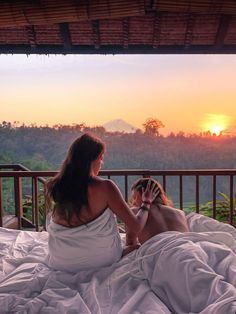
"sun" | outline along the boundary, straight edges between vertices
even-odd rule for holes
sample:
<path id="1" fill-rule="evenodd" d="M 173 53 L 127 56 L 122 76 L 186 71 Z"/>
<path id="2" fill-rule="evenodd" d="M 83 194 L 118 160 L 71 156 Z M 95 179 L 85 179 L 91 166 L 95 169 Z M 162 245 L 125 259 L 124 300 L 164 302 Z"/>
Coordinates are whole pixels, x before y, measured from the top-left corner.
<path id="1" fill-rule="evenodd" d="M 212 133 L 210 134 L 214 134 L 218 136 L 219 136 L 223 130 L 223 128 L 221 126 L 217 125 L 216 126 L 212 126 L 209 131 Z"/>
<path id="2" fill-rule="evenodd" d="M 203 130 L 217 136 L 221 135 L 223 131 L 227 129 L 229 126 L 229 117 L 225 115 L 215 114 L 206 114 L 203 122 L 202 125 Z"/>

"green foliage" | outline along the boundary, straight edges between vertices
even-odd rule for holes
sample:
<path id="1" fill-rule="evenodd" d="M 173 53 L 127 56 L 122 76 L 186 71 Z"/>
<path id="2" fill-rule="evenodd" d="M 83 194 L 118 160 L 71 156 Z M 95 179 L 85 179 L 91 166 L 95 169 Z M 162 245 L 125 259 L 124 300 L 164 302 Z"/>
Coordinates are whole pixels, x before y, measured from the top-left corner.
<path id="1" fill-rule="evenodd" d="M 22 164 L 31 170 L 39 171 L 42 170 L 47 171 L 45 170 L 50 170 L 50 167 L 45 159 L 45 157 L 43 155 L 35 153 L 32 157 L 33 158 L 22 160 L 21 164 Z"/>
<path id="2" fill-rule="evenodd" d="M 7 215 L 14 215 L 15 213 L 14 193 L 14 183 L 13 178 L 2 178 L 3 195 L 2 199 L 3 201 L 3 205 L 4 213 Z"/>
<path id="3" fill-rule="evenodd" d="M 230 220 L 230 198 L 227 194 L 220 192 L 217 193 L 223 198 L 219 199 L 216 199 L 216 219 L 223 222 L 229 222 Z M 200 206 L 199 211 L 202 214 L 209 217 L 212 217 L 213 213 L 213 201 L 209 201 L 204 204 Z M 236 222 L 236 192 L 233 197 L 233 223 L 235 226 Z M 195 204 L 191 209 L 195 211 L 196 209 Z"/>
<path id="4" fill-rule="evenodd" d="M 44 193 L 43 189 L 40 189 L 38 195 L 38 218 L 39 226 L 45 226 L 45 218 L 46 220 L 45 213 L 45 204 Z M 32 213 L 32 196 L 30 195 L 25 195 L 23 198 L 23 216 L 29 220 L 31 221 L 33 220 Z"/>

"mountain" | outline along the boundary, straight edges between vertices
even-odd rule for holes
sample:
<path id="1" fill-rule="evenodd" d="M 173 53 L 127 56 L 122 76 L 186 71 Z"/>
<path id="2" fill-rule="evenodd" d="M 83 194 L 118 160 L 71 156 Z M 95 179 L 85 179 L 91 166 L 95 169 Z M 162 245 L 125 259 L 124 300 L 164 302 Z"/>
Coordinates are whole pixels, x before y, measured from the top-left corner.
<path id="1" fill-rule="evenodd" d="M 119 132 L 130 133 L 134 133 L 138 128 L 132 125 L 121 119 L 114 119 L 116 120 L 112 120 L 107 122 L 102 126 L 107 130 L 105 131 L 112 132 Z"/>

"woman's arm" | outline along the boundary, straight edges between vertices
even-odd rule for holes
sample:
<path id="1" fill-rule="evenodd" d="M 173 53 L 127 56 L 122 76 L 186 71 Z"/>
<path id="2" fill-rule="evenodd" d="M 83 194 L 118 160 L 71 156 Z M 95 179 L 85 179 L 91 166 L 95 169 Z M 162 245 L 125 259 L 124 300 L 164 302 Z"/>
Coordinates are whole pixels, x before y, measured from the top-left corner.
<path id="1" fill-rule="evenodd" d="M 130 245 L 126 246 L 123 248 L 122 257 L 137 249 L 141 246 L 141 244 L 138 244 L 134 245 Z"/>
<path id="2" fill-rule="evenodd" d="M 139 243 L 138 239 L 137 234 L 136 234 L 129 229 L 127 225 L 126 226 L 126 246 L 138 245 Z M 129 209 L 136 215 L 138 213 L 139 209 L 138 207 L 133 207 Z"/>
<path id="3" fill-rule="evenodd" d="M 110 209 L 124 222 L 130 231 L 137 235 L 138 235 L 145 225 L 148 217 L 148 212 L 150 208 L 151 203 L 156 197 L 159 192 L 155 187 L 151 188 L 149 182 L 146 189 L 142 193 L 142 199 L 143 203 L 136 215 L 130 209 L 124 199 L 120 191 L 113 181 L 110 180 L 106 180 L 106 184 L 107 204 Z"/>
<path id="4" fill-rule="evenodd" d="M 137 235 L 130 230 L 129 229 L 126 224 L 126 238 L 125 247 L 124 245 L 122 256 L 124 256 L 137 249 L 141 246 L 141 245 L 138 240 Z M 134 207 L 129 209 L 136 215 L 138 213 L 139 209 L 140 208 Z"/>

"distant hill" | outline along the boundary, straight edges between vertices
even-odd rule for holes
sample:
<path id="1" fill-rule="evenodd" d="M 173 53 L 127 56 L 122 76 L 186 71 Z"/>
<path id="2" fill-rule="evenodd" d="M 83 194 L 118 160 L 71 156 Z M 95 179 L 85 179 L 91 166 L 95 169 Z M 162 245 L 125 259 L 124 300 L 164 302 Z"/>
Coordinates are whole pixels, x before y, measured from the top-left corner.
<path id="1" fill-rule="evenodd" d="M 107 130 L 105 131 L 112 132 L 119 132 L 130 133 L 134 133 L 138 128 L 132 125 L 121 119 L 117 119 L 109 121 L 107 123 L 103 124 L 103 127 Z"/>

